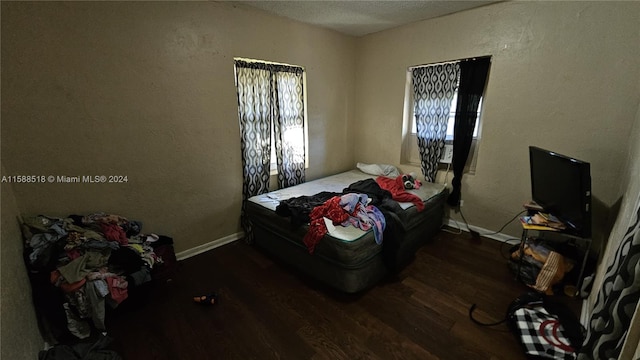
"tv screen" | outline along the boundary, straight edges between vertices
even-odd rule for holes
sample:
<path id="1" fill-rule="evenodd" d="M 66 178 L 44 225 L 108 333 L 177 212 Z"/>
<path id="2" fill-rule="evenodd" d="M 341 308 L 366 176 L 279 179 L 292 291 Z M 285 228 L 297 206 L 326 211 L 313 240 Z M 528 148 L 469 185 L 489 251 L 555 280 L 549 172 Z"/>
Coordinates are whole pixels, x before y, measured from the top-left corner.
<path id="1" fill-rule="evenodd" d="M 532 200 L 539 204 L 546 212 L 555 216 L 565 223 L 569 232 L 581 237 L 591 238 L 591 189 L 590 164 L 558 153 L 533 146 L 529 146 Z"/>

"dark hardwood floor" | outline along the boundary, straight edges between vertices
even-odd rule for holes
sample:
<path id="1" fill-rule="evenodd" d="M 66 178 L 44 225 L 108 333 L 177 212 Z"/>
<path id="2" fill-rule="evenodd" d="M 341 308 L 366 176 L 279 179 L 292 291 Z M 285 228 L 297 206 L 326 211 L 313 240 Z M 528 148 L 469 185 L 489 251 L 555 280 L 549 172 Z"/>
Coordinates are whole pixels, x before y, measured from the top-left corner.
<path id="1" fill-rule="evenodd" d="M 470 304 L 477 303 L 476 318 L 488 322 L 502 319 L 509 303 L 527 289 L 514 279 L 500 250 L 500 243 L 491 239 L 471 240 L 468 233 L 457 235 L 442 232 L 419 250 L 414 261 L 398 275 L 359 295 L 341 294 L 300 275 L 240 240 L 180 262 L 178 272 L 170 282 L 149 286 L 143 297 L 109 314 L 107 325 L 111 337 L 115 338 L 114 347 L 125 359 L 433 359 L 525 359 L 520 346 L 505 325 L 486 327 L 476 325 L 467 317 Z M 219 304 L 210 307 L 194 304 L 192 296 L 215 291 L 219 293 Z"/>

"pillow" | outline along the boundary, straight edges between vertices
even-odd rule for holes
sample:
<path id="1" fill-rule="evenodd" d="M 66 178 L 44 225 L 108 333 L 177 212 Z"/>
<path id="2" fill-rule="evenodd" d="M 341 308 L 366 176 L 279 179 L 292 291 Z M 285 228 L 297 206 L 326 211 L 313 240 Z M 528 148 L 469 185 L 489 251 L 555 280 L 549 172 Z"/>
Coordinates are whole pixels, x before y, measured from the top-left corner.
<path id="1" fill-rule="evenodd" d="M 382 164 L 366 164 L 358 162 L 357 164 L 357 168 L 364 172 L 368 174 L 382 176 L 392 177 L 396 177 L 400 175 L 399 171 L 396 167 L 392 165 Z"/>

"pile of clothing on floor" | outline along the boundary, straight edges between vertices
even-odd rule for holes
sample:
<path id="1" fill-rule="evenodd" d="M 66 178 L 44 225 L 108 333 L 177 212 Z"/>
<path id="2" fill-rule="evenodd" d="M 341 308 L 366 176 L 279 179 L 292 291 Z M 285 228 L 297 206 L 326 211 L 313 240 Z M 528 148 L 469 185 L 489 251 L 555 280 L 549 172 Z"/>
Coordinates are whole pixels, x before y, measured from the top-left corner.
<path id="1" fill-rule="evenodd" d="M 168 267 L 174 269 L 176 264 L 172 238 L 152 233 L 142 233 L 142 223 L 117 215 L 101 213 L 87 215 L 70 215 L 64 219 L 40 215 L 21 219 L 22 234 L 25 241 L 25 259 L 32 285 L 34 301 L 42 329 L 56 342 L 65 337 L 67 331 L 77 339 L 84 339 L 90 336 L 93 329 L 105 332 L 105 306 L 115 308 L 128 298 L 130 290 L 152 281 L 155 273 L 159 277 L 166 276 Z"/>

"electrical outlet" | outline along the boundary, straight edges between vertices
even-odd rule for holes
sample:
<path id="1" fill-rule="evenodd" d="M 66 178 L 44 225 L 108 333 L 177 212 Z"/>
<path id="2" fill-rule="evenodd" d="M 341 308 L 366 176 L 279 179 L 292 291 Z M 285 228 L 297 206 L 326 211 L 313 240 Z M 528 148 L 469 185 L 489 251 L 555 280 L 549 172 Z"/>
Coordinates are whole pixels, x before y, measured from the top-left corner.
<path id="1" fill-rule="evenodd" d="M 464 200 L 460 200 L 459 202 L 459 206 L 462 207 L 464 203 Z"/>

